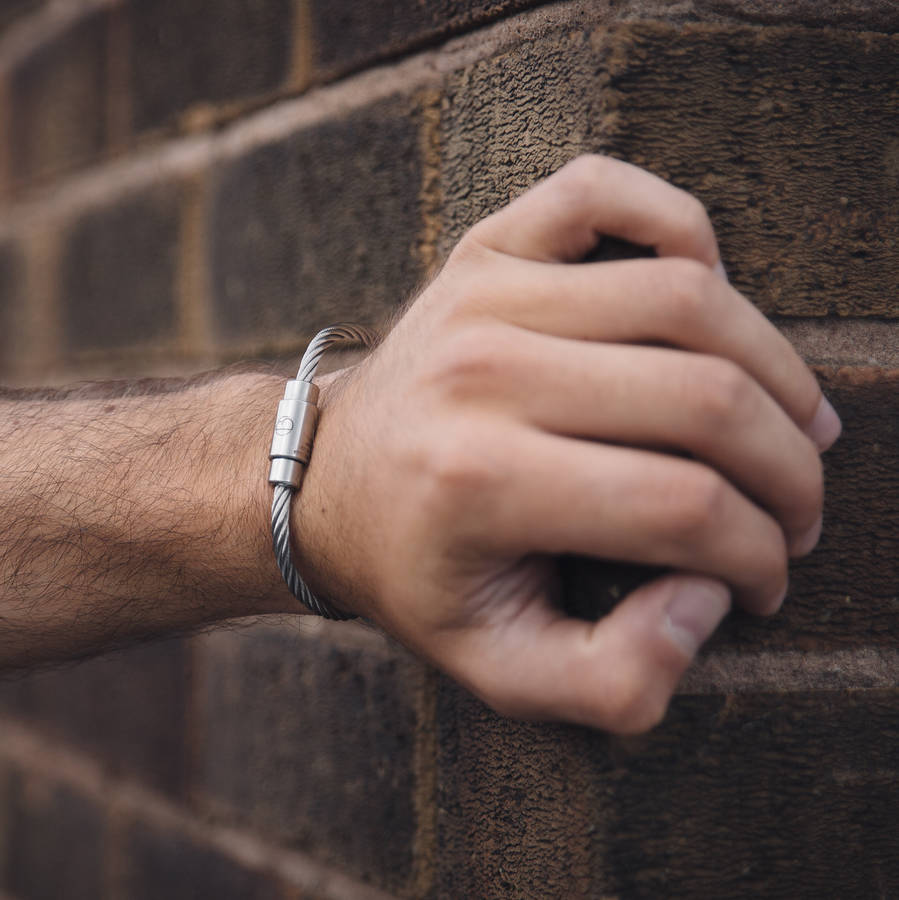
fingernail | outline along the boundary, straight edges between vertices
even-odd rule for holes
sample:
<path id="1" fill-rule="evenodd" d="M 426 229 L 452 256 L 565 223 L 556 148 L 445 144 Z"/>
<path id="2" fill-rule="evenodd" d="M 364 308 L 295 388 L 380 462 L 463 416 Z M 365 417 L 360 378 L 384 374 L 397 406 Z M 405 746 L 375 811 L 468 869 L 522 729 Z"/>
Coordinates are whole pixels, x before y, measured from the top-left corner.
<path id="1" fill-rule="evenodd" d="M 789 591 L 789 582 L 787 582 L 778 598 L 770 610 L 766 611 L 764 615 L 772 615 L 776 613 L 781 609 Z"/>
<path id="2" fill-rule="evenodd" d="M 822 396 L 815 414 L 807 433 L 821 451 L 826 450 L 835 442 L 840 435 L 842 430 L 841 420 L 827 398 Z"/>
<path id="3" fill-rule="evenodd" d="M 715 581 L 690 579 L 679 584 L 669 602 L 666 613 L 665 626 L 670 637 L 691 657 L 695 655 L 701 645 L 710 637 L 730 608 L 730 593 L 724 585 Z"/>
<path id="4" fill-rule="evenodd" d="M 726 271 L 724 267 L 722 262 L 719 260 L 715 265 L 713 270 L 720 278 L 729 283 L 729 279 Z"/>
<path id="5" fill-rule="evenodd" d="M 819 516 L 815 524 L 804 534 L 801 537 L 794 541 L 790 549 L 791 555 L 796 556 L 802 556 L 807 554 L 812 551 L 819 541 L 823 525 L 823 516 Z"/>

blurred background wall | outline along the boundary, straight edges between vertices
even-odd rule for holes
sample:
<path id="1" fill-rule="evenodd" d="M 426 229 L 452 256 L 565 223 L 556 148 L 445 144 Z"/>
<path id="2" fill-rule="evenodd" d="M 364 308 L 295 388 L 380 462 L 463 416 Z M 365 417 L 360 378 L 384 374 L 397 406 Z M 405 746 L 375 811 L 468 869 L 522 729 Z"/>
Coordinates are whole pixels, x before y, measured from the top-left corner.
<path id="1" fill-rule="evenodd" d="M 685 682 L 664 724 L 647 737 L 622 740 L 573 728 L 505 722 L 382 637 L 358 626 L 276 620 L 140 647 L 95 661 L 8 681 L 0 687 L 0 886 L 10 898 L 254 898 L 899 897 L 899 246 L 899 7 L 890 0 L 605 0 L 546 3 L 522 0 L 4 0 L 0 13 L 0 375 L 10 385 L 191 372 L 243 357 L 295 357 L 316 329 L 341 317 L 373 322 L 409 296 L 466 227 L 581 151 L 605 151 L 640 164 L 698 194 L 713 215 L 731 279 L 784 329 L 819 372 L 844 421 L 844 438 L 827 457 L 829 503 L 822 547 L 795 568 L 790 601 L 775 620 L 733 617 Z"/>

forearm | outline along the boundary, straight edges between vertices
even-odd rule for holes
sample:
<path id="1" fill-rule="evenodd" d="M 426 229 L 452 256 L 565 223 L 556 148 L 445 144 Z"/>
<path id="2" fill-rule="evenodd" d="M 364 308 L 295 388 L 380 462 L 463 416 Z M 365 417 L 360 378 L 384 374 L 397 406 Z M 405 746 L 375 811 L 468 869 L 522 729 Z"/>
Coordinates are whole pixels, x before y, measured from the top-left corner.
<path id="1" fill-rule="evenodd" d="M 165 391 L 107 398 L 64 395 L 54 398 L 0 400 L 0 669 L 88 653 L 131 640 L 196 627 L 222 619 L 258 613 L 299 610 L 284 587 L 272 559 L 266 519 L 269 492 L 265 479 L 271 418 L 283 388 L 283 378 L 243 373 L 180 386 L 167 383 Z"/>

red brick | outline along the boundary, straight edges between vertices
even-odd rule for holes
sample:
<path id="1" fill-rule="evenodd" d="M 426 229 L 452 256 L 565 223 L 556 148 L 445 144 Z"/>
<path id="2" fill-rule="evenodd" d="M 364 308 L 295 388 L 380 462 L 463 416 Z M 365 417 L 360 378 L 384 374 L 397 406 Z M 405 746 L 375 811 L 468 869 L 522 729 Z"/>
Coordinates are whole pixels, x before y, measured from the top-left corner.
<path id="1" fill-rule="evenodd" d="M 292 7 L 290 0 L 255 0 L 251 3 L 232 0 L 161 0 L 150 3 L 139 0 L 130 0 L 127 11 L 131 22 L 133 104 L 134 126 L 139 131 L 163 125 L 197 103 L 218 104 L 243 100 L 272 91 L 281 85 L 287 74 L 291 59 Z"/>
<path id="2" fill-rule="evenodd" d="M 305 852 L 387 890 L 401 889 L 411 877 L 415 828 L 413 749 L 415 740 L 418 669 L 406 656 L 359 646 L 333 646 L 326 638 L 283 627 L 261 626 L 232 633 L 222 632 L 209 636 L 205 674 L 201 682 L 196 794 L 202 806 L 227 822 L 235 822 Z"/>
<path id="3" fill-rule="evenodd" d="M 9 76 L 11 113 L 11 169 L 15 187 L 21 188 L 33 181 L 47 177 L 96 159 L 102 154 L 106 137 L 105 76 L 106 72 L 108 11 L 103 10 L 84 16 L 53 39 L 39 45 L 35 51 L 18 63 Z"/>

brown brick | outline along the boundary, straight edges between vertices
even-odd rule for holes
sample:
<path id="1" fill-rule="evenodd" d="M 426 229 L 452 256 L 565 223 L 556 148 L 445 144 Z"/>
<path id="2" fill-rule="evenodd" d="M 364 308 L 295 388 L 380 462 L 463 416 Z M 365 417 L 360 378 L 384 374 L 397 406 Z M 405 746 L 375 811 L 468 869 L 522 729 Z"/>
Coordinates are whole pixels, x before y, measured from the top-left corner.
<path id="1" fill-rule="evenodd" d="M 59 291 L 65 341 L 69 350 L 105 349 L 164 340 L 171 337 L 176 324 L 176 284 L 181 192 L 179 185 L 164 183 L 121 198 L 108 205 L 90 209 L 73 222 L 64 238 Z"/>
<path id="2" fill-rule="evenodd" d="M 14 243 L 8 241 L 0 243 L 0 371 L 9 371 L 12 353 L 23 331 L 20 319 L 24 307 L 22 300 L 24 265 L 20 252 Z"/>
<path id="3" fill-rule="evenodd" d="M 551 32 L 538 41 L 525 43 L 510 52 L 479 62 L 451 76 L 443 106 L 443 163 L 442 186 L 445 203 L 444 251 L 448 251 L 465 230 L 580 153 L 598 149 L 603 121 L 597 63 L 588 33 Z"/>
<path id="4" fill-rule="evenodd" d="M 434 896 L 531 898 L 538 884 L 540 897 L 753 897 L 792 898 L 890 896 L 899 889 L 899 835 L 894 827 L 898 729 L 895 691 L 838 694 L 677 697 L 665 723 L 647 737 L 623 740 L 575 728 L 514 723 L 498 718 L 458 688 L 445 683 L 437 706 L 440 726 L 438 863 L 441 869 Z"/>
<path id="5" fill-rule="evenodd" d="M 899 279 L 899 120 L 893 113 L 899 102 L 899 37 L 810 29 L 729 29 L 694 27 L 677 30 L 664 26 L 638 26 L 615 29 L 603 40 L 602 60 L 609 77 L 604 92 L 607 128 L 604 144 L 614 152 L 695 192 L 711 210 L 732 281 L 766 311 L 800 315 L 872 315 L 897 317 L 893 288 Z"/>
<path id="6" fill-rule="evenodd" d="M 511 13 L 537 5 L 544 0 L 489 0 L 485 2 L 464 2 L 460 0 L 439 0 L 425 4 L 414 0 L 377 0 L 363 4 L 349 0 L 311 0 L 313 30 L 315 45 L 315 67 L 326 76 L 358 67 L 384 57 L 393 56 Z"/>
<path id="7" fill-rule="evenodd" d="M 65 786 L 34 775 L 14 771 L 9 779 L 6 812 L 8 830 L 4 835 L 6 863 L 3 884 L 13 894 L 26 900 L 94 900 L 103 895 L 102 883 L 105 824 L 104 814 L 90 799 Z"/>
<path id="8" fill-rule="evenodd" d="M 450 83 L 444 118 L 445 142 L 444 187 L 449 206 L 449 238 L 579 152 L 601 149 L 646 167 L 697 194 L 707 205 L 719 232 L 724 258 L 735 283 L 767 311 L 788 314 L 897 316 L 893 287 L 899 280 L 899 177 L 899 119 L 892 113 L 899 102 L 899 36 L 849 33 L 820 29 L 733 29 L 656 25 L 619 25 L 590 34 L 558 32 L 459 73 Z"/>
<path id="9" fill-rule="evenodd" d="M 102 153 L 105 140 L 105 84 L 108 13 L 103 9 L 80 19 L 52 40 L 42 44 L 14 68 L 10 75 L 11 129 L 11 169 L 15 186 L 20 187 L 95 159 Z"/>
<path id="10" fill-rule="evenodd" d="M 821 543 L 813 554 L 792 564 L 790 596 L 778 616 L 764 620 L 735 612 L 726 622 L 712 646 L 778 647 L 814 649 L 880 645 L 893 646 L 899 627 L 899 370 L 844 369 L 823 371 L 824 387 L 844 419 L 843 437 L 824 457 L 827 488 L 826 521 Z M 579 560 L 567 563 L 568 606 L 590 616 L 606 610 L 630 587 L 645 580 L 639 570 Z"/>
<path id="11" fill-rule="evenodd" d="M 395 98 L 303 130 L 277 143 L 266 145 L 228 163 L 218 175 L 213 204 L 211 259 L 216 320 L 220 336 L 227 341 L 305 335 L 338 320 L 373 322 L 403 301 L 422 275 L 417 246 L 421 217 L 419 197 L 422 183 L 417 110 L 407 99 Z"/>
<path id="12" fill-rule="evenodd" d="M 217 104 L 246 99 L 276 89 L 286 77 L 290 61 L 292 27 L 292 2 L 284 0 L 168 0 L 147 3 L 142 0 L 130 0 L 127 10 L 132 24 L 132 69 L 134 126 L 139 131 L 163 125 L 178 114 L 198 103 Z"/>
<path id="13" fill-rule="evenodd" d="M 403 655 L 364 646 L 335 646 L 323 637 L 270 625 L 233 633 L 221 632 L 209 637 L 204 686 L 198 695 L 202 701 L 201 738 L 197 767 L 197 796 L 224 819 L 238 821 L 388 890 L 401 888 L 410 877 L 415 830 L 413 758 L 418 668 Z"/>
<path id="14" fill-rule="evenodd" d="M 189 646 L 183 641 L 174 640 L 140 646 L 76 665 L 36 673 L 4 682 L 0 687 L 0 708 L 45 734 L 49 741 L 63 741 L 98 760 L 109 773 L 134 777 L 159 790 L 177 796 L 183 792 L 187 778 L 187 756 L 186 739 L 190 669 Z"/>
<path id="15" fill-rule="evenodd" d="M 196 842 L 186 834 L 145 823 L 135 822 L 127 830 L 124 848 L 126 873 L 123 895 L 131 900 L 207 900 L 277 900 L 284 897 L 275 875 L 264 870 L 248 868 L 214 848 Z"/>
<path id="16" fill-rule="evenodd" d="M 829 0 L 825 4 L 814 0 L 694 0 L 693 4 L 701 19 L 710 14 L 723 14 L 754 23 L 773 24 L 797 24 L 838 26 L 844 29 L 850 29 L 893 32 L 899 30 L 899 10 L 893 0 Z"/>
<path id="17" fill-rule="evenodd" d="M 18 18 L 28 13 L 34 12 L 41 7 L 46 0 L 6 0 L 0 9 L 0 29 L 4 29 L 10 24 Z"/>

